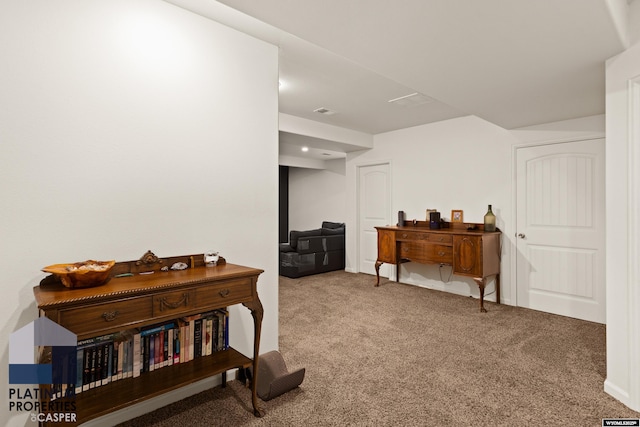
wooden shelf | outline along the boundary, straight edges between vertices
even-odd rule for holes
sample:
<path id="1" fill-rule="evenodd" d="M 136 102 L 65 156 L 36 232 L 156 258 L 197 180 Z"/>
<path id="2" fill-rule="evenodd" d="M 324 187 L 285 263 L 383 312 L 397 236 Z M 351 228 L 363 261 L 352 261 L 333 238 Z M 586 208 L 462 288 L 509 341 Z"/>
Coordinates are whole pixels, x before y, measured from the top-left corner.
<path id="1" fill-rule="evenodd" d="M 217 352 L 209 356 L 196 359 L 192 361 L 166 367 L 150 372 L 142 373 L 139 377 L 120 380 L 81 393 L 76 396 L 77 417 L 82 422 L 105 415 L 112 412 L 160 395 L 206 378 L 215 376 L 233 368 L 248 367 L 252 364 L 252 360 L 234 349 L 230 349 Z"/>

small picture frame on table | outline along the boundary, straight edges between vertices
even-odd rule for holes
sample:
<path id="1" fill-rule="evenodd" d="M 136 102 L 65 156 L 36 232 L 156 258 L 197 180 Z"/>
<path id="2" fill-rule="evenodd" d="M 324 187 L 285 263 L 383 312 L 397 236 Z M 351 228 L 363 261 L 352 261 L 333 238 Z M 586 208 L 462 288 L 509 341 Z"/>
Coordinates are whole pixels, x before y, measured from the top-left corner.
<path id="1" fill-rule="evenodd" d="M 456 223 L 462 223 L 463 221 L 463 211 L 461 210 L 452 210 L 451 213 L 451 222 Z"/>

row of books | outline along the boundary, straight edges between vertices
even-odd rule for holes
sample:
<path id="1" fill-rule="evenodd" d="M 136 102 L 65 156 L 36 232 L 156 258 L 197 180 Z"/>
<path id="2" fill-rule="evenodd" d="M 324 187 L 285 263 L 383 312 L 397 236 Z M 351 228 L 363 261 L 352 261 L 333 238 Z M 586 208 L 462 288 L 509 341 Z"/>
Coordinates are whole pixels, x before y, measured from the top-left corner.
<path id="1" fill-rule="evenodd" d="M 215 352 L 227 349 L 229 339 L 228 332 L 229 318 L 227 310 L 217 310 L 209 312 L 181 318 L 168 322 L 134 330 L 129 330 L 79 341 L 77 346 L 75 395 L 111 382 L 133 377 L 179 363 L 185 363 L 197 358 L 210 355 Z"/>

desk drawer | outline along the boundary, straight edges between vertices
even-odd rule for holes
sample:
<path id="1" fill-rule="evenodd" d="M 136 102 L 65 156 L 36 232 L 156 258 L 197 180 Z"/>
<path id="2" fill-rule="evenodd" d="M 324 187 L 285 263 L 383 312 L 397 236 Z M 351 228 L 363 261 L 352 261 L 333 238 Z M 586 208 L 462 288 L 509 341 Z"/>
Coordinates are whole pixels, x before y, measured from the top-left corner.
<path id="1" fill-rule="evenodd" d="M 452 235 L 442 233 L 414 232 L 403 232 L 405 231 L 397 233 L 397 239 L 400 241 L 420 241 L 433 243 L 448 244 L 452 244 L 453 240 Z"/>
<path id="2" fill-rule="evenodd" d="M 428 245 L 420 242 L 401 242 L 400 247 L 400 258 L 418 261 L 424 259 L 424 247 Z"/>
<path id="3" fill-rule="evenodd" d="M 428 234 L 428 241 L 432 243 L 447 244 L 452 244 L 453 240 L 453 236 L 448 234 L 435 233 L 432 233 Z"/>
<path id="4" fill-rule="evenodd" d="M 116 328 L 126 329 L 127 326 L 138 321 L 150 318 L 152 314 L 151 298 L 146 296 L 116 302 L 92 305 L 79 308 L 65 310 L 61 310 L 59 314 L 59 324 L 78 335 L 91 332 L 98 336 L 102 330 Z"/>
<path id="5" fill-rule="evenodd" d="M 221 308 L 230 305 L 248 301 L 252 299 L 252 284 L 250 279 L 238 279 L 216 284 L 211 286 L 204 287 L 197 290 L 197 298 L 198 306 L 204 308 Z"/>
<path id="6" fill-rule="evenodd" d="M 429 262 L 438 263 L 453 264 L 453 250 L 452 246 L 441 245 L 435 244 L 428 244 L 430 245 L 425 245 L 423 254 L 425 261 Z"/>
<path id="7" fill-rule="evenodd" d="M 196 289 L 183 289 L 175 291 L 161 293 L 153 297 L 153 316 L 157 317 L 158 316 L 175 315 L 177 317 L 184 313 L 185 313 L 198 307 L 196 297 Z"/>
<path id="8" fill-rule="evenodd" d="M 400 246 L 400 254 L 401 258 L 423 263 L 438 263 L 453 264 L 453 250 L 452 246 L 433 244 L 426 242 L 413 242 L 402 242 Z"/>
<path id="9" fill-rule="evenodd" d="M 413 241 L 417 240 L 419 241 L 424 240 L 428 240 L 428 235 L 427 233 L 417 232 L 412 232 L 402 231 L 397 233 L 397 240 L 402 241 Z"/>

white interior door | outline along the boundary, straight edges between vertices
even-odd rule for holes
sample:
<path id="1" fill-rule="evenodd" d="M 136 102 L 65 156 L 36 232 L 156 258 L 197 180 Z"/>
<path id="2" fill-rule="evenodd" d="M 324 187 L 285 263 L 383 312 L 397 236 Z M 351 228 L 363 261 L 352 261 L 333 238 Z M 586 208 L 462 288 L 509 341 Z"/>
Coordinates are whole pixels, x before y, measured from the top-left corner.
<path id="1" fill-rule="evenodd" d="M 377 257 L 377 232 L 375 226 L 390 225 L 390 170 L 388 163 L 358 167 L 358 220 L 359 228 L 358 232 L 359 238 L 359 272 L 375 275 L 375 264 Z M 388 267 L 383 265 L 380 272 L 382 276 L 388 277 Z"/>
<path id="2" fill-rule="evenodd" d="M 517 304 L 524 307 L 601 323 L 605 323 L 605 259 L 604 139 L 589 140 L 520 148 L 516 150 L 517 208 Z"/>

